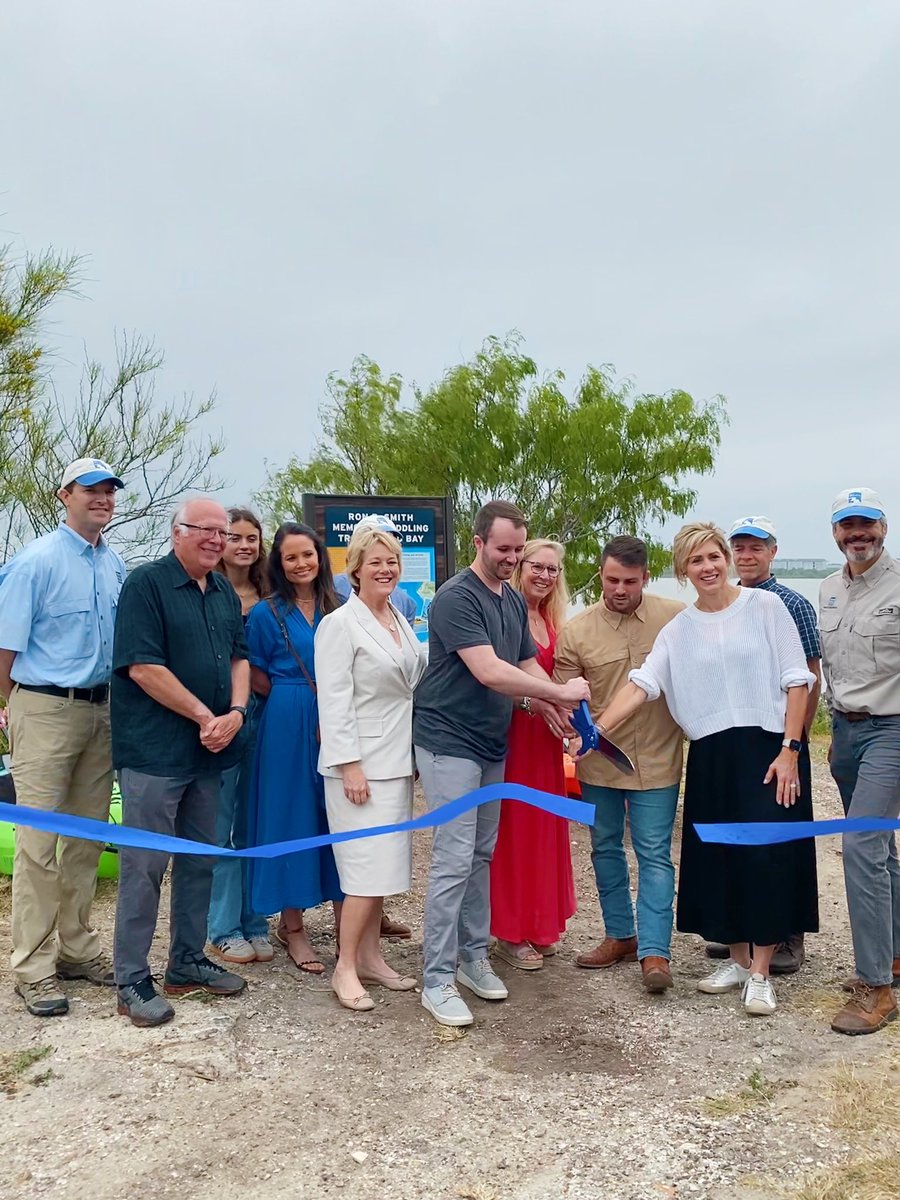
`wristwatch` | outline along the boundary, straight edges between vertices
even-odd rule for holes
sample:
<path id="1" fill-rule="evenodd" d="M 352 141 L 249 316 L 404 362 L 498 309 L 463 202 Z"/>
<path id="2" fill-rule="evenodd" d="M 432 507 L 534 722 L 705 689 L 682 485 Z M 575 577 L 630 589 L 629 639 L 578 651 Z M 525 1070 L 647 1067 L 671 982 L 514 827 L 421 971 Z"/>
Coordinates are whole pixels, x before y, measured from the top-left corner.
<path id="1" fill-rule="evenodd" d="M 781 746 L 799 754 L 802 749 L 802 741 L 795 739 L 784 739 Z"/>
<path id="2" fill-rule="evenodd" d="M 247 716 L 247 709 L 245 706 L 237 705 L 232 705 L 229 710 L 229 712 L 237 712 L 241 714 L 243 722 L 246 722 Z"/>

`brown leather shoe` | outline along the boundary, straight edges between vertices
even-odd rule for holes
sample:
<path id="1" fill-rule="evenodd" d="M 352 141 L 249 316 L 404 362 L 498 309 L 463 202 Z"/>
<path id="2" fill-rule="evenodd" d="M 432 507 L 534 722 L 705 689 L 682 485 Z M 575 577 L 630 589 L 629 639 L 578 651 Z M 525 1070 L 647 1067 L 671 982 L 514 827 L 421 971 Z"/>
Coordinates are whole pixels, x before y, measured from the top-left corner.
<path id="1" fill-rule="evenodd" d="M 605 937 L 601 944 L 591 951 L 578 955 L 575 960 L 577 967 L 592 969 L 608 968 L 620 962 L 637 962 L 637 942 L 635 937 L 620 939 Z"/>
<path id="2" fill-rule="evenodd" d="M 900 988 L 900 957 L 893 959 L 892 968 L 892 982 L 891 986 L 895 988 Z M 853 992 L 860 981 L 856 975 L 843 981 L 841 985 L 842 989 L 846 992 Z"/>
<path id="3" fill-rule="evenodd" d="M 835 1032 L 851 1035 L 869 1034 L 878 1031 L 897 1017 L 897 1007 L 896 1000 L 889 986 L 872 987 L 859 981 L 850 999 L 835 1017 L 831 1024 L 831 1029 Z"/>
<path id="4" fill-rule="evenodd" d="M 647 991 L 652 994 L 659 994 L 674 986 L 669 961 L 660 956 L 647 956 L 641 959 L 642 982 Z"/>
<path id="5" fill-rule="evenodd" d="M 411 938 L 411 931 L 410 927 L 402 923 L 393 921 L 388 915 L 382 913 L 380 928 L 380 937 L 391 937 L 405 940 Z"/>

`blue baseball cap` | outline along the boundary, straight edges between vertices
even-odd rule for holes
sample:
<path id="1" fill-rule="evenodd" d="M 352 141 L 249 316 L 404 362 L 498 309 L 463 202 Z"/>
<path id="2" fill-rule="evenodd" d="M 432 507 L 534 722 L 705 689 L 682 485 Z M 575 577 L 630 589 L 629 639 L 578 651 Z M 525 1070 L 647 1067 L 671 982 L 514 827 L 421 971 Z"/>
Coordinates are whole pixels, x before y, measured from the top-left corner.
<path id="1" fill-rule="evenodd" d="M 882 520 L 886 517 L 884 507 L 878 496 L 873 490 L 866 488 L 852 488 L 840 492 L 835 498 L 832 504 L 831 517 L 832 525 L 844 519 L 855 516 L 876 520 Z"/>
<path id="2" fill-rule="evenodd" d="M 62 477 L 61 488 L 67 489 L 74 481 L 86 487 L 105 481 L 110 481 L 117 489 L 121 489 L 125 486 L 122 480 L 117 477 L 109 465 L 98 458 L 87 457 L 71 462 L 64 472 Z"/>
<path id="3" fill-rule="evenodd" d="M 734 522 L 728 534 L 729 541 L 739 536 L 755 537 L 764 540 L 773 539 L 777 542 L 777 534 L 774 524 L 768 517 L 762 516 L 740 518 Z"/>

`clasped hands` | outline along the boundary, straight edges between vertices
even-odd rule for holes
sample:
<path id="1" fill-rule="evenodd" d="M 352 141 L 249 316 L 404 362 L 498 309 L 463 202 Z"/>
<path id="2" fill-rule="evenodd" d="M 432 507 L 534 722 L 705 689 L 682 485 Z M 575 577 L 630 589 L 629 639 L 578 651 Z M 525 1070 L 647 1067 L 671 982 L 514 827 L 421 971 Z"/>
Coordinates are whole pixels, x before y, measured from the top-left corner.
<path id="1" fill-rule="evenodd" d="M 532 714 L 541 716 L 553 734 L 560 739 L 576 736 L 570 721 L 572 711 L 581 701 L 591 699 L 589 686 L 584 678 L 578 677 L 558 686 L 559 696 L 558 701 L 550 701 L 532 698 L 530 702 Z"/>
<path id="2" fill-rule="evenodd" d="M 200 731 L 200 742 L 209 751 L 213 753 L 219 753 L 231 743 L 242 727 L 244 717 L 238 712 L 232 711 L 217 717 L 210 713 L 199 721 Z"/>

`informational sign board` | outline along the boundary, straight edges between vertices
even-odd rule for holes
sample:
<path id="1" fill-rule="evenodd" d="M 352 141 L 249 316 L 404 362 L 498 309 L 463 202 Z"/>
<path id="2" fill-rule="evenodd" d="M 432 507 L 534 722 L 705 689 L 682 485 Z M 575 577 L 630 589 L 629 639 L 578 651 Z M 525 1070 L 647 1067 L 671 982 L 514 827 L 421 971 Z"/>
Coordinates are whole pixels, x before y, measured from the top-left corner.
<path id="1" fill-rule="evenodd" d="M 413 599 L 416 605 L 414 628 L 420 640 L 427 641 L 428 631 L 427 618 L 429 606 L 437 588 L 455 572 L 451 501 L 445 497 L 374 497 L 307 494 L 303 496 L 304 520 L 324 538 L 334 573 L 344 573 L 346 566 L 346 550 L 355 525 L 366 515 L 388 516 L 397 528 L 402 550 L 402 572 L 399 587 Z"/>

